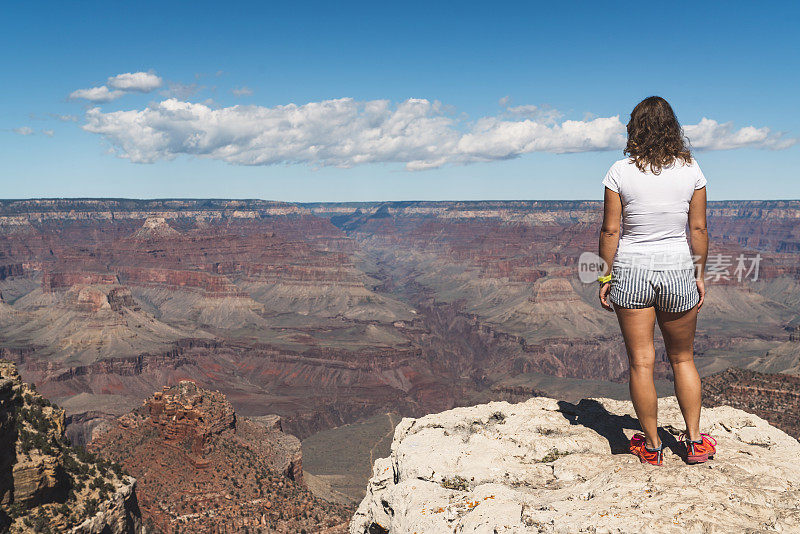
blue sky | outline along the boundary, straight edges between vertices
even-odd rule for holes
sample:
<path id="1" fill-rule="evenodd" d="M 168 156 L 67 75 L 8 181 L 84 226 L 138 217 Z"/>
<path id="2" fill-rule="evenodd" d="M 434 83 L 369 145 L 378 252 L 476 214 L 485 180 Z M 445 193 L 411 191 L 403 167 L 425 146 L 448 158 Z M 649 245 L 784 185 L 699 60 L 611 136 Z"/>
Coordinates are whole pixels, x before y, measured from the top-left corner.
<path id="1" fill-rule="evenodd" d="M 797 3 L 670 3 L 669 7 L 648 3 L 394 3 L 141 2 L 127 5 L 112 3 L 21 2 L 5 6 L 0 31 L 4 72 L 0 105 L 0 176 L 3 198 L 68 196 L 260 198 L 295 201 L 438 199 L 591 199 L 603 196 L 600 181 L 611 163 L 620 158 L 618 125 L 641 98 L 657 93 L 671 101 L 683 125 L 698 125 L 704 117 L 717 122 L 692 131 L 702 148 L 695 153 L 708 178 L 711 199 L 800 198 L 800 145 L 791 142 L 800 136 L 798 8 Z M 68 96 L 77 90 L 106 86 L 114 92 L 112 76 L 140 72 L 158 79 L 159 87 L 146 91 L 122 90 L 114 101 L 95 102 Z M 567 136 L 565 121 L 576 121 L 576 132 Z M 408 119 L 409 127 L 397 134 L 397 124 Z M 282 128 L 290 122 L 293 129 L 284 137 Z"/>

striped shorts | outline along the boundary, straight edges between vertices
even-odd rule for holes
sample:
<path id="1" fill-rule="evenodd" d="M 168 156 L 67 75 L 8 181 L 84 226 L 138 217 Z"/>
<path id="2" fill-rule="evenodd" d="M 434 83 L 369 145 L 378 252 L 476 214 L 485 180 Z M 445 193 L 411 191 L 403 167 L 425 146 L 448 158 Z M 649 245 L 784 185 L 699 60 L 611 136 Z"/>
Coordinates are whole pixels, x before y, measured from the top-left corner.
<path id="1" fill-rule="evenodd" d="M 622 308 L 641 308 L 654 307 L 660 311 L 676 313 L 691 310 L 699 301 L 699 295 L 696 284 L 694 268 L 677 270 L 652 270 L 640 267 L 630 267 L 612 266 L 612 278 L 609 296 L 612 303 Z"/>

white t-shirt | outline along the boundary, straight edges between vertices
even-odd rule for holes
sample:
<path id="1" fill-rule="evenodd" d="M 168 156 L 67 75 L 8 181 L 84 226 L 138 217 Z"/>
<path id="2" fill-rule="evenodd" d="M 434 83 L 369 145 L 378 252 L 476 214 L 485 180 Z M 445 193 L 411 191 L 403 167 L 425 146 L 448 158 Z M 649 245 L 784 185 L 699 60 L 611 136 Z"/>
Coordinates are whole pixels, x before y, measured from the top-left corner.
<path id="1" fill-rule="evenodd" d="M 615 162 L 608 171 L 602 183 L 612 191 L 619 193 L 622 204 L 622 233 L 614 264 L 621 266 L 640 265 L 656 270 L 669 270 L 691 268 L 693 263 L 686 235 L 689 204 L 695 190 L 706 186 L 706 180 L 696 161 L 686 165 L 678 159 L 668 167 L 663 167 L 659 175 L 640 171 L 628 157 Z"/>

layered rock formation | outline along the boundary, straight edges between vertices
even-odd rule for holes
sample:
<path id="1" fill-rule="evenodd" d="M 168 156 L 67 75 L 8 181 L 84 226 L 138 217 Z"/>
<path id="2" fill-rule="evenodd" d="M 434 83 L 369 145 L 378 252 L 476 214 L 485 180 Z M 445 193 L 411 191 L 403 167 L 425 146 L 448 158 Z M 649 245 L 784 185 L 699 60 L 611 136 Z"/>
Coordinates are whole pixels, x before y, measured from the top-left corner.
<path id="1" fill-rule="evenodd" d="M 180 233 L 168 225 L 164 217 L 148 217 L 143 224 L 142 227 L 131 235 L 131 239 L 136 240 L 156 240 L 178 236 Z"/>
<path id="2" fill-rule="evenodd" d="M 283 432 L 280 418 L 267 416 L 252 420 L 237 416 L 231 405 L 221 393 L 200 388 L 193 382 L 183 381 L 173 387 L 157 392 L 134 411 L 121 417 L 90 443 L 90 448 L 119 462 L 139 480 L 142 512 L 146 524 L 164 532 L 291 532 L 344 531 L 351 509 L 319 500 L 304 488 L 300 443 L 298 439 Z"/>
<path id="3" fill-rule="evenodd" d="M 800 376 L 776 373 L 762 373 L 736 368 L 730 368 L 722 372 L 705 377 L 702 380 L 704 404 L 708 406 L 728 405 L 757 415 L 795 438 L 800 439 Z"/>
<path id="4" fill-rule="evenodd" d="M 396 429 L 390 457 L 377 460 L 364 498 L 350 525 L 351 534 L 434 532 L 531 532 L 554 533 L 593 532 L 647 533 L 800 531 L 800 443 L 758 417 L 727 406 L 702 410 L 701 427 L 719 440 L 717 456 L 705 464 L 691 466 L 684 464 L 676 437 L 683 423 L 675 397 L 659 399 L 660 433 L 666 449 L 663 467 L 642 464 L 627 451 L 627 442 L 638 426 L 630 403 L 603 399 L 582 400 L 578 405 L 547 398 L 534 398 L 519 404 L 497 402 L 435 414 L 416 419 L 403 419 Z"/>
<path id="5" fill-rule="evenodd" d="M 9 314 L 0 326 L 8 346 L 30 348 L 31 358 L 19 357 L 15 359 L 26 378 L 40 384 L 45 394 L 55 397 L 36 371 L 37 367 L 50 373 L 62 367 L 68 369 L 76 365 L 90 363 L 109 356 L 124 357 L 167 350 L 180 340 L 193 337 L 213 337 L 190 326 L 172 326 L 155 318 L 134 297 L 129 287 L 116 284 L 91 284 L 74 283 L 54 291 L 32 290 L 16 300 L 14 307 L 1 305 Z"/>
<path id="6" fill-rule="evenodd" d="M 0 360 L 0 530 L 14 532 L 52 532 L 133 534 L 143 532 L 133 478 L 124 474 L 120 467 L 70 446 L 64 436 L 64 412 L 39 395 L 30 385 L 21 381 L 14 364 Z"/>
<path id="7" fill-rule="evenodd" d="M 66 308 L 83 312 L 94 313 L 104 310 L 109 310 L 122 314 L 125 308 L 138 312 L 140 308 L 133 298 L 129 288 L 122 286 L 94 286 L 72 285 L 65 294 L 63 302 Z"/>
<path id="8" fill-rule="evenodd" d="M 59 290 L 66 290 L 75 286 L 90 285 L 97 285 L 118 284 L 119 280 L 116 274 L 104 273 L 82 272 L 57 272 L 43 271 L 41 281 L 42 292 L 47 293 L 52 293 Z"/>

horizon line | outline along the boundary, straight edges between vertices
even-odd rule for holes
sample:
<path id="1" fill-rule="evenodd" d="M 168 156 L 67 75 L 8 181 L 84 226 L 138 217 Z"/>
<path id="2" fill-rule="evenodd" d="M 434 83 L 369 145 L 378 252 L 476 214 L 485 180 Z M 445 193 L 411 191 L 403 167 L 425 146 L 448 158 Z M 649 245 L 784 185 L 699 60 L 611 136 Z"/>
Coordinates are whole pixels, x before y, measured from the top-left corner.
<path id="1" fill-rule="evenodd" d="M 523 199 L 409 199 L 383 200 L 353 200 L 331 201 L 297 201 L 259 198 L 205 197 L 154 197 L 150 198 L 132 197 L 26 197 L 24 198 L 0 198 L 0 203 L 26 202 L 37 201 L 124 201 L 147 202 L 172 201 L 209 201 L 232 202 L 270 202 L 300 205 L 307 204 L 368 204 L 391 203 L 431 203 L 454 202 L 589 202 L 603 203 L 603 199 L 537 199 L 533 198 Z M 730 202 L 800 202 L 800 198 L 731 198 L 727 199 L 708 200 L 707 203 Z"/>

